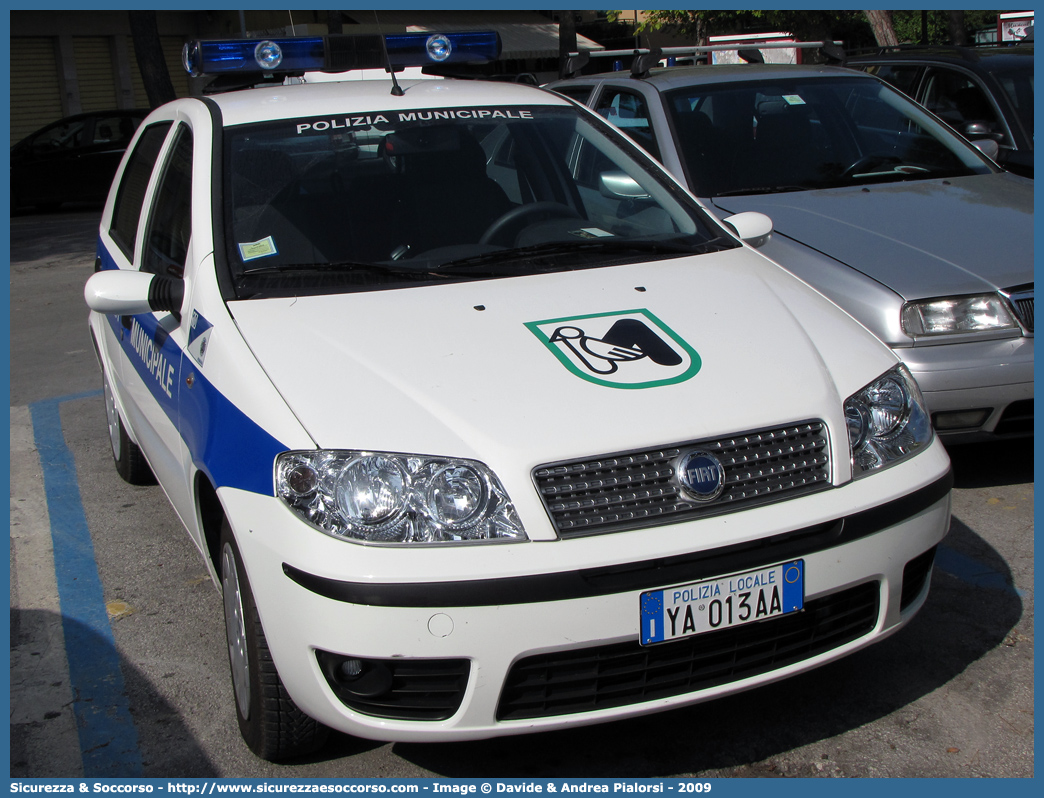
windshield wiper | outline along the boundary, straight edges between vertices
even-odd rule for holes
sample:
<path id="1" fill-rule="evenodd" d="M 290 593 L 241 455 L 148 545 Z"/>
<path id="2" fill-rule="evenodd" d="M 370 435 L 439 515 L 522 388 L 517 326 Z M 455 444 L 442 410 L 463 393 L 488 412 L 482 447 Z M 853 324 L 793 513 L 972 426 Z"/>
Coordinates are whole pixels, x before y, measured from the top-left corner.
<path id="1" fill-rule="evenodd" d="M 799 191 L 811 190 L 811 187 L 800 185 L 787 185 L 783 186 L 773 186 L 751 187 L 721 192 L 717 193 L 715 197 L 737 196 L 751 194 L 762 194 L 783 193 Z"/>
<path id="2" fill-rule="evenodd" d="M 396 276 L 407 276 L 412 277 L 425 272 L 431 273 L 429 268 L 415 269 L 388 266 L 380 263 L 347 261 L 303 264 L 286 264 L 270 265 L 248 269 L 241 272 L 241 276 L 251 276 L 275 274 L 313 274 L 334 273 L 341 274 L 359 271 Z"/>
<path id="3" fill-rule="evenodd" d="M 505 264 L 538 257 L 575 254 L 628 253 L 651 253 L 683 256 L 701 254 L 722 248 L 732 242 L 728 238 L 721 236 L 691 245 L 684 245 L 661 241 L 605 239 L 593 241 L 571 242 L 555 242 L 519 248 L 502 250 L 446 262 L 437 268 L 440 273 L 454 273 L 449 270 L 462 269 L 466 270 L 478 266 L 496 264 Z"/>

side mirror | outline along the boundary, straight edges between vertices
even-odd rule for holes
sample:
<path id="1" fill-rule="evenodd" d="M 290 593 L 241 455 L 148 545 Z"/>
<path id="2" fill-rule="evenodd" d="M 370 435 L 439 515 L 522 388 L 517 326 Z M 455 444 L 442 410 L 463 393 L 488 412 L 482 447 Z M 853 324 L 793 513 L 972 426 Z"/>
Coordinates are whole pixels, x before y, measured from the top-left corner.
<path id="1" fill-rule="evenodd" d="M 103 314 L 129 315 L 165 311 L 180 314 L 184 298 L 184 283 L 180 279 L 151 273 L 128 270 L 110 269 L 94 273 L 87 281 L 84 291 L 85 301 L 90 309 Z"/>
<path id="2" fill-rule="evenodd" d="M 723 220 L 723 224 L 731 230 L 742 241 L 755 248 L 763 246 L 770 238 L 773 231 L 773 223 L 770 217 L 764 214 L 756 212 L 744 212 L 727 217 Z"/>
<path id="3" fill-rule="evenodd" d="M 648 198 L 649 194 L 632 178 L 622 171 L 608 171 L 600 174 L 599 186 L 601 195 L 617 200 L 632 199 L 641 199 Z"/>
<path id="4" fill-rule="evenodd" d="M 998 158 L 1000 149 L 997 141 L 987 138 L 983 138 L 972 141 L 972 144 L 988 157 L 995 162 Z"/>

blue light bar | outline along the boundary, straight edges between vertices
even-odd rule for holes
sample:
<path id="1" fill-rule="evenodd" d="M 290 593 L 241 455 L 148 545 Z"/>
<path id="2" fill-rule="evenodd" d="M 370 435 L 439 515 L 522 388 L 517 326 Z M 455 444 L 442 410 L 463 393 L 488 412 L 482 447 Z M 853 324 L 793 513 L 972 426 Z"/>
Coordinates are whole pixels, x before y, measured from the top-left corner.
<path id="1" fill-rule="evenodd" d="M 498 34 L 493 31 L 470 31 L 453 33 L 422 33 L 392 34 L 385 37 L 390 61 L 394 67 L 421 66 L 445 63 L 481 63 L 496 60 L 501 53 L 501 42 Z"/>
<path id="2" fill-rule="evenodd" d="M 201 40 L 187 43 L 183 50 L 183 63 L 190 76 L 236 72 L 294 72 L 322 70 L 326 62 L 324 41 L 323 37 L 291 37 L 262 40 L 221 40 L 207 41 Z"/>
<path id="3" fill-rule="evenodd" d="M 290 37 L 259 40 L 198 40 L 187 43 L 183 50 L 183 65 L 191 76 L 245 73 L 288 74 L 315 71 L 337 72 L 355 69 L 387 67 L 398 68 L 453 63 L 482 63 L 495 60 L 502 50 L 499 35 L 492 31 L 470 31 L 454 33 L 415 33 L 387 35 L 383 44 L 377 35 L 338 35 L 322 37 Z"/>

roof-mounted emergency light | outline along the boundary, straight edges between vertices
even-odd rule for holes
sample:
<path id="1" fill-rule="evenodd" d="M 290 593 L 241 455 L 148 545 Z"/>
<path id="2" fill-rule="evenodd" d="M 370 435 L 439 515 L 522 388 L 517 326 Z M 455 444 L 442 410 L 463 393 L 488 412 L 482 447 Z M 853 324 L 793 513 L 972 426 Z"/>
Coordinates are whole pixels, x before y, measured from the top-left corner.
<path id="1" fill-rule="evenodd" d="M 319 37 L 291 37 L 260 40 L 197 40 L 186 43 L 183 50 L 183 65 L 191 76 L 259 73 L 266 75 L 300 74 L 308 71 L 341 72 L 356 69 L 420 67 L 448 63 L 481 63 L 495 60 L 502 50 L 499 35 L 493 31 L 469 31 L 454 33 L 414 33 L 385 35 L 383 43 L 380 35 L 338 35 Z"/>

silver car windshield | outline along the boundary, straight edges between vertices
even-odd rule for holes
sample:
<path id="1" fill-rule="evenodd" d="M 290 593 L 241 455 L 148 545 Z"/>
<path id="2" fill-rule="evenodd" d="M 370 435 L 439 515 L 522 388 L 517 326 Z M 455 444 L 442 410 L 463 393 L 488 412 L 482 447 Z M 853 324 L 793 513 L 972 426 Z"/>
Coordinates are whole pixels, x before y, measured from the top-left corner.
<path id="1" fill-rule="evenodd" d="M 679 152 L 695 195 L 703 197 L 794 191 L 966 175 L 993 171 L 987 161 L 973 148 L 904 96 L 876 80 L 836 77 L 765 81 L 711 86 L 697 85 L 666 94 Z"/>
<path id="2" fill-rule="evenodd" d="M 409 284 L 520 275 L 695 254 L 738 245 L 682 189 L 661 174 L 616 131 L 577 108 L 534 106 L 499 109 L 398 110 L 339 117 L 294 119 L 226 129 L 224 152 L 224 199 L 226 258 L 240 298 L 292 293 L 371 290 Z"/>

